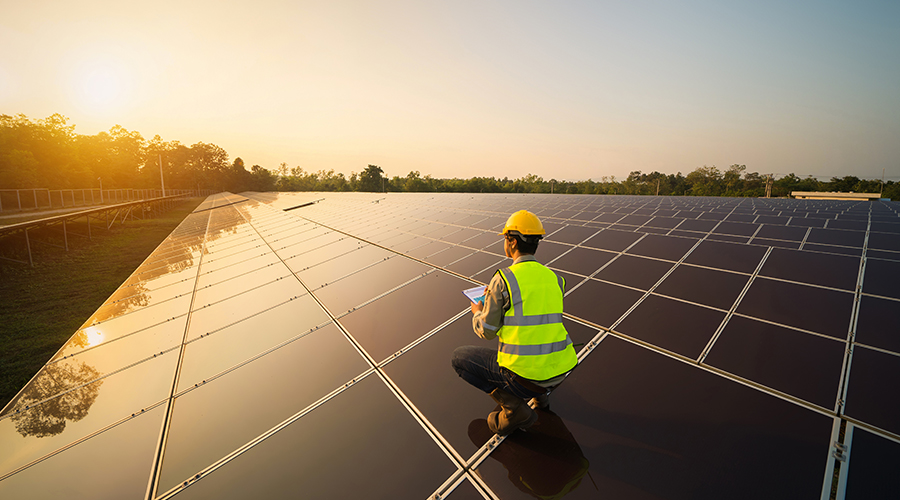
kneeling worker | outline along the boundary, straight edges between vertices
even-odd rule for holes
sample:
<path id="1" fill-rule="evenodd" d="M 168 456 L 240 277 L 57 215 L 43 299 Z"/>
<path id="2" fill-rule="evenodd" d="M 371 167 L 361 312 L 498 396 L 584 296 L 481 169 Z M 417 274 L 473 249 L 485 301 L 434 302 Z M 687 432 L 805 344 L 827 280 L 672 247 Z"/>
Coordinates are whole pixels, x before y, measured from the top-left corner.
<path id="1" fill-rule="evenodd" d="M 487 287 L 483 303 L 472 303 L 473 329 L 478 336 L 487 340 L 499 337 L 498 352 L 486 347 L 464 346 L 453 351 L 452 364 L 461 378 L 490 395 L 501 407 L 500 411 L 491 412 L 487 419 L 490 430 L 504 436 L 518 428 L 524 429 L 532 425 L 539 417 L 525 401 L 534 398 L 538 407 L 547 407 L 549 394 L 577 364 L 576 354 L 571 341 L 562 323 L 564 279 L 535 260 L 534 253 L 545 232 L 539 219 L 531 212 L 521 210 L 510 216 L 503 230 L 505 255 L 513 260 L 513 265 L 496 271 Z"/>

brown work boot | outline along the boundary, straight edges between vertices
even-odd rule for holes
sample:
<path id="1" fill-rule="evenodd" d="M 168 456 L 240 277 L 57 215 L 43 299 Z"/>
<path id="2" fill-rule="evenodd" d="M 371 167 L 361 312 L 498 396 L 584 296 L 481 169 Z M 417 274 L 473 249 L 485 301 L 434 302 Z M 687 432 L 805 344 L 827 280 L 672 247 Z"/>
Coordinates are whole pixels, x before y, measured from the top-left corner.
<path id="1" fill-rule="evenodd" d="M 490 395 L 501 407 L 501 410 L 490 413 L 487 419 L 489 429 L 493 432 L 503 436 L 507 435 L 516 429 L 525 429 L 531 426 L 538 418 L 537 414 L 528 406 L 524 400 L 502 389 L 498 388 L 492 391 Z"/>
<path id="2" fill-rule="evenodd" d="M 549 400 L 549 392 L 547 392 L 531 399 L 529 403 L 532 408 L 547 409 L 550 403 Z"/>

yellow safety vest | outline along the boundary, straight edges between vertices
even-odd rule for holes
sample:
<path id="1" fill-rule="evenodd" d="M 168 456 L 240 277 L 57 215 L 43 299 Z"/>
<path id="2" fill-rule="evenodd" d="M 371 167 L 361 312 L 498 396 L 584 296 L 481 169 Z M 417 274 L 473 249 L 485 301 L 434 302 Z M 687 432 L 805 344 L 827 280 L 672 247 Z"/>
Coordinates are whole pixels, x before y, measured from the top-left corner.
<path id="1" fill-rule="evenodd" d="M 539 381 L 550 379 L 570 371 L 578 362 L 570 339 L 562 323 L 564 279 L 536 261 L 525 261 L 497 271 L 505 282 L 510 298 L 510 305 L 498 334 L 500 342 L 498 352 L 498 364 L 527 379 Z"/>

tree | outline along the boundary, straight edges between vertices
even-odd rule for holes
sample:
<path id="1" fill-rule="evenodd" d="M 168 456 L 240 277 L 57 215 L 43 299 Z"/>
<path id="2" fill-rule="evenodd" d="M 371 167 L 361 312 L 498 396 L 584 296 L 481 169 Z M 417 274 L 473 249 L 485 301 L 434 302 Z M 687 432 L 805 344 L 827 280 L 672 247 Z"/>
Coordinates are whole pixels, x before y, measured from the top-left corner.
<path id="1" fill-rule="evenodd" d="M 250 183 L 249 190 L 260 192 L 271 191 L 275 190 L 277 178 L 272 172 L 258 165 L 253 165 L 251 168 Z"/>
<path id="2" fill-rule="evenodd" d="M 384 179 L 383 171 L 379 166 L 370 164 L 359 174 L 357 191 L 372 192 L 382 192 Z"/>
<path id="3" fill-rule="evenodd" d="M 26 151 L 15 149 L 10 151 L 0 152 L 0 186 L 13 189 L 32 188 L 38 187 L 37 177 L 38 163 L 35 159 L 30 151 Z"/>
<path id="4" fill-rule="evenodd" d="M 744 165 L 732 164 L 723 175 L 724 187 L 726 196 L 739 196 L 742 190 L 741 179 L 744 171 L 746 171 L 746 166 Z"/>
<path id="5" fill-rule="evenodd" d="M 250 172 L 246 170 L 245 164 L 242 158 L 237 157 L 229 168 L 228 168 L 225 180 L 225 190 L 236 193 L 247 190 L 251 184 L 251 176 Z"/>
<path id="6" fill-rule="evenodd" d="M 687 175 L 686 180 L 690 187 L 690 194 L 696 196 L 720 196 L 722 191 L 721 186 L 722 173 L 714 166 L 704 166 L 698 168 Z"/>

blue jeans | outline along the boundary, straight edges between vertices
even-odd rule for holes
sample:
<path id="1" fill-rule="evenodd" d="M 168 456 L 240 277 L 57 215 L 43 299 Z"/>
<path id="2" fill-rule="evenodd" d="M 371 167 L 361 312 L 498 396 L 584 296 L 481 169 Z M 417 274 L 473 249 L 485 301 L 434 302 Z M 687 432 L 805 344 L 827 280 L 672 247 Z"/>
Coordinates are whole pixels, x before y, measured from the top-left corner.
<path id="1" fill-rule="evenodd" d="M 498 365 L 496 349 L 476 346 L 462 346 L 454 349 L 451 362 L 458 375 L 470 384 L 489 394 L 496 388 L 500 388 L 523 399 L 529 399 L 543 394 L 543 392 L 535 392 L 524 387 L 516 381 L 514 376 L 509 370 Z"/>

